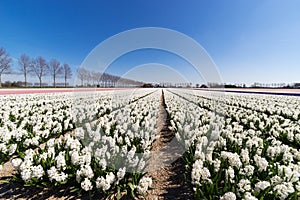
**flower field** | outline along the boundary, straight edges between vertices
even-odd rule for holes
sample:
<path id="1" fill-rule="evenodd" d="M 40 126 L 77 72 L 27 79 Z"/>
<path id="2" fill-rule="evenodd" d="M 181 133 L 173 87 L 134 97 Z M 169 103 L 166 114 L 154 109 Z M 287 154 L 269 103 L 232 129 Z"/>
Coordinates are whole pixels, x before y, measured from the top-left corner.
<path id="1" fill-rule="evenodd" d="M 194 188 L 196 199 L 297 199 L 300 191 L 300 130 L 299 99 L 294 97 L 240 94 L 212 94 L 201 92 L 176 90 L 165 94 L 166 102 L 169 106 L 168 111 L 172 117 L 171 124 L 179 141 L 189 149 L 184 155 Z"/>
<path id="2" fill-rule="evenodd" d="M 117 198 L 126 195 L 137 198 L 147 198 L 147 193 L 152 187 L 155 177 L 148 176 L 145 170 L 149 160 L 153 142 L 160 139 L 157 122 L 160 112 L 162 89 L 141 89 L 137 90 L 101 91 L 92 92 L 8 95 L 0 96 L 0 165 L 9 162 L 16 169 L 11 181 L 30 186 L 53 188 L 67 185 L 74 194 L 83 193 L 97 193 L 103 197 L 113 195 Z M 174 137 L 185 151 L 181 158 L 184 162 L 187 178 L 191 183 L 195 199 L 298 199 L 300 188 L 300 110 L 299 97 L 253 94 L 226 93 L 178 89 L 164 89 L 164 99 L 169 122 L 169 130 L 174 133 Z"/>

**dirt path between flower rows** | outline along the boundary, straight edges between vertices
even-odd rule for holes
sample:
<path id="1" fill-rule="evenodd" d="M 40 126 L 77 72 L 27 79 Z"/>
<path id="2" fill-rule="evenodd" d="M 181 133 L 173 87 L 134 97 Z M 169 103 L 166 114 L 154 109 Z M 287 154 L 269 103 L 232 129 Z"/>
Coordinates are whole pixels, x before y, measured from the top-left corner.
<path id="1" fill-rule="evenodd" d="M 185 178 L 185 167 L 184 163 L 182 159 L 182 149 L 178 148 L 174 132 L 170 131 L 169 127 L 170 123 L 168 118 L 164 96 L 163 92 L 161 98 L 160 110 L 157 124 L 158 128 L 158 133 L 161 137 L 153 143 L 152 148 L 152 155 L 148 163 L 148 169 L 150 170 L 147 176 L 152 178 L 153 182 L 152 187 L 153 189 L 148 191 L 146 197 L 144 197 L 148 200 L 172 199 L 193 199 L 193 194 L 191 190 L 192 187 Z"/>

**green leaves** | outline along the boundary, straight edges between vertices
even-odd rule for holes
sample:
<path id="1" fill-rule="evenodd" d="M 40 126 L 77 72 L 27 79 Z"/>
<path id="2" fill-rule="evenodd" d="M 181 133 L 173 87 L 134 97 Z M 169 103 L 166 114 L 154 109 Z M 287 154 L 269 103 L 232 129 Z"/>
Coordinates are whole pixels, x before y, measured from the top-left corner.
<path id="1" fill-rule="evenodd" d="M 130 189 L 130 193 L 133 198 L 135 196 L 134 191 L 135 189 L 133 184 L 129 182 L 128 184 L 127 184 Z"/>

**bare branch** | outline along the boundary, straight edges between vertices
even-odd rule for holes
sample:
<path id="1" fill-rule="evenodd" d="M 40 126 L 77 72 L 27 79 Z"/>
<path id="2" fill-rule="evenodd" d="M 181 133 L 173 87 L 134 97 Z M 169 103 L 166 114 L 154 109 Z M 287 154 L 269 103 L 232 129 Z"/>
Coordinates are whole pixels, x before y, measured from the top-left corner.
<path id="1" fill-rule="evenodd" d="M 72 73 L 71 69 L 68 64 L 64 64 L 63 67 L 63 74 L 65 82 L 65 88 L 67 85 L 67 79 L 70 79 L 72 77 Z"/>
<path id="2" fill-rule="evenodd" d="M 29 56 L 25 55 L 27 54 L 22 54 L 19 60 L 19 64 L 20 66 L 19 70 L 23 73 L 24 77 L 25 87 L 27 87 L 27 74 L 32 72 L 30 68 L 31 62 Z"/>
<path id="3" fill-rule="evenodd" d="M 79 68 L 77 73 L 77 77 L 81 80 L 81 86 L 85 85 L 84 84 L 84 81 L 88 80 L 89 75 L 89 71 L 84 68 Z"/>
<path id="4" fill-rule="evenodd" d="M 49 67 L 45 59 L 41 57 L 39 57 L 33 60 L 31 65 L 30 67 L 34 73 L 35 73 L 38 78 L 40 83 L 40 87 L 42 87 L 42 77 L 43 77 L 49 74 Z"/>
<path id="5" fill-rule="evenodd" d="M 63 70 L 61 64 L 60 66 L 60 62 L 54 59 L 53 58 L 50 62 L 49 66 L 49 70 L 50 74 L 53 78 L 53 83 L 55 88 L 56 86 L 56 78 L 57 76 L 62 74 Z"/>
<path id="6" fill-rule="evenodd" d="M 0 48 L 0 87 L 2 87 L 2 82 L 1 78 L 2 74 L 7 74 L 11 72 L 11 66 L 10 64 L 12 60 L 7 53 L 4 48 Z"/>

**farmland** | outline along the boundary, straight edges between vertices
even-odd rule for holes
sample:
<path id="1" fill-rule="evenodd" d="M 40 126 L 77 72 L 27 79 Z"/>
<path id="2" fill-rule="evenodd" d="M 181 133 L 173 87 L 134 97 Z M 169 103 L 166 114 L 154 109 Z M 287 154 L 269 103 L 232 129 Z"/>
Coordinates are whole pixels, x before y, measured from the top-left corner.
<path id="1" fill-rule="evenodd" d="M 72 196 L 85 195 L 100 199 L 108 197 L 117 198 L 126 197 L 152 199 L 150 198 L 168 199 L 165 194 L 172 185 L 157 183 L 166 181 L 156 175 L 163 169 L 157 168 L 149 170 L 153 160 L 153 154 L 169 147 L 180 155 L 165 165 L 161 162 L 161 167 L 170 171 L 175 169 L 169 166 L 180 160 L 178 166 L 183 169 L 181 185 L 188 185 L 186 198 L 205 199 L 297 199 L 300 191 L 300 110 L 299 97 L 293 96 L 213 92 L 208 91 L 184 89 L 154 89 L 95 91 L 63 91 L 29 94 L 5 94 L 0 96 L 0 166 L 0 178 L 3 183 L 1 187 L 5 188 L 7 185 L 20 184 L 26 188 L 66 188 Z M 8 198 L 13 193 L 0 192 L 0 198 Z M 8 165 L 13 167 L 9 174 L 1 175 Z M 176 191 L 179 195 L 181 189 L 179 185 Z M 165 118 L 161 118 L 162 112 L 166 113 Z M 175 150 L 170 147 L 175 144 Z"/>

